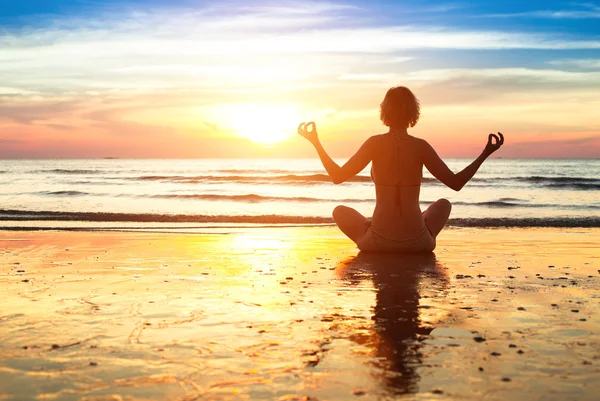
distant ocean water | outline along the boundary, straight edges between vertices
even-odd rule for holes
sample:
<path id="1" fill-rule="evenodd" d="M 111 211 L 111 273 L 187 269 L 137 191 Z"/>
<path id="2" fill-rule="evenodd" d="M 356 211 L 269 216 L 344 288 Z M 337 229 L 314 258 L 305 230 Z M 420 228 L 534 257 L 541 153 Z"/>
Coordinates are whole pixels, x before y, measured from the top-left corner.
<path id="1" fill-rule="evenodd" d="M 340 185 L 332 185 L 318 159 L 278 160 L 274 159 L 155 160 L 96 159 L 92 160 L 0 160 L 0 228 L 63 227 L 103 227 L 141 229 L 153 224 L 174 229 L 184 229 L 212 225 L 331 224 L 331 212 L 337 204 L 346 204 L 371 217 L 375 202 L 374 188 L 367 169 L 350 181 Z M 531 226 L 575 227 L 600 227 L 600 160 L 532 160 L 492 159 L 485 162 L 476 176 L 458 193 L 440 184 L 425 168 L 421 197 L 422 210 L 439 198 L 448 198 L 454 205 L 449 225 L 474 227 Z M 469 164 L 471 160 L 449 159 L 446 164 L 456 173 Z"/>

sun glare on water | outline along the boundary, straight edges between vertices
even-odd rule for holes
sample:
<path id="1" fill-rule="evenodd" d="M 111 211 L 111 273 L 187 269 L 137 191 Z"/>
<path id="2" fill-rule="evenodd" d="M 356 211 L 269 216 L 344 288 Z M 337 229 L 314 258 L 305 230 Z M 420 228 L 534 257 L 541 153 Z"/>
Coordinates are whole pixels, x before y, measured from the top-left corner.
<path id="1" fill-rule="evenodd" d="M 289 106 L 265 104 L 239 104 L 231 107 L 228 113 L 229 116 L 226 124 L 237 136 L 249 139 L 257 143 L 265 145 L 273 144 L 284 140 L 295 134 L 298 121 L 298 116 L 294 109 Z"/>

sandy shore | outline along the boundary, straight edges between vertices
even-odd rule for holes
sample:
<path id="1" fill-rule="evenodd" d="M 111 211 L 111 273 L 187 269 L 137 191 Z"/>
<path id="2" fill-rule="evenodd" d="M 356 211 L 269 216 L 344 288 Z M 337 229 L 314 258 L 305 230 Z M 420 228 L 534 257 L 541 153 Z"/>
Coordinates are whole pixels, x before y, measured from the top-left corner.
<path id="1" fill-rule="evenodd" d="M 338 400 L 413 399 L 500 400 L 595 400 L 600 391 L 600 229 L 450 229 L 442 234 L 435 256 L 390 256 L 361 254 L 332 227 L 229 230 L 213 234 L 177 234 L 98 232 L 0 232 L 0 400 L 188 400 L 283 399 Z"/>

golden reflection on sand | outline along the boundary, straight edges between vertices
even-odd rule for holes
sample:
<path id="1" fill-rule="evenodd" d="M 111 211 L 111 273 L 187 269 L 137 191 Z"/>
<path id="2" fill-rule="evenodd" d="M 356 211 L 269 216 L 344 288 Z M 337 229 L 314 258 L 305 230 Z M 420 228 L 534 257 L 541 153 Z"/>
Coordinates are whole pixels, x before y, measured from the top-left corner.
<path id="1" fill-rule="evenodd" d="M 463 400 L 522 398 L 531 394 L 556 395 L 560 399 L 595 399 L 600 343 L 597 299 L 599 260 L 597 249 L 600 230 L 447 230 L 435 255 L 381 255 L 360 253 L 331 227 L 309 228 L 224 230 L 218 234 L 174 234 L 107 232 L 0 232 L 0 399 L 110 399 L 114 396 L 136 400 L 161 399 L 300 399 L 305 396 L 340 401 L 361 393 L 364 399 L 391 399 L 402 393 L 426 398 L 436 394 Z"/>

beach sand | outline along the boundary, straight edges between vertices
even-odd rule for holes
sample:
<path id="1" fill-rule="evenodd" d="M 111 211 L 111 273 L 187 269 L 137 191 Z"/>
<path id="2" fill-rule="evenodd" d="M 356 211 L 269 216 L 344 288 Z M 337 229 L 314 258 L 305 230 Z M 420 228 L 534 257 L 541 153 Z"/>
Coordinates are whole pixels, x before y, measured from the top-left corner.
<path id="1" fill-rule="evenodd" d="M 199 234 L 109 232 L 0 232 L 0 400 L 326 400 L 445 399 L 468 400 L 596 400 L 600 391 L 600 229 L 447 229 L 441 234 L 435 256 L 363 255 L 333 227 L 225 229 Z"/>

